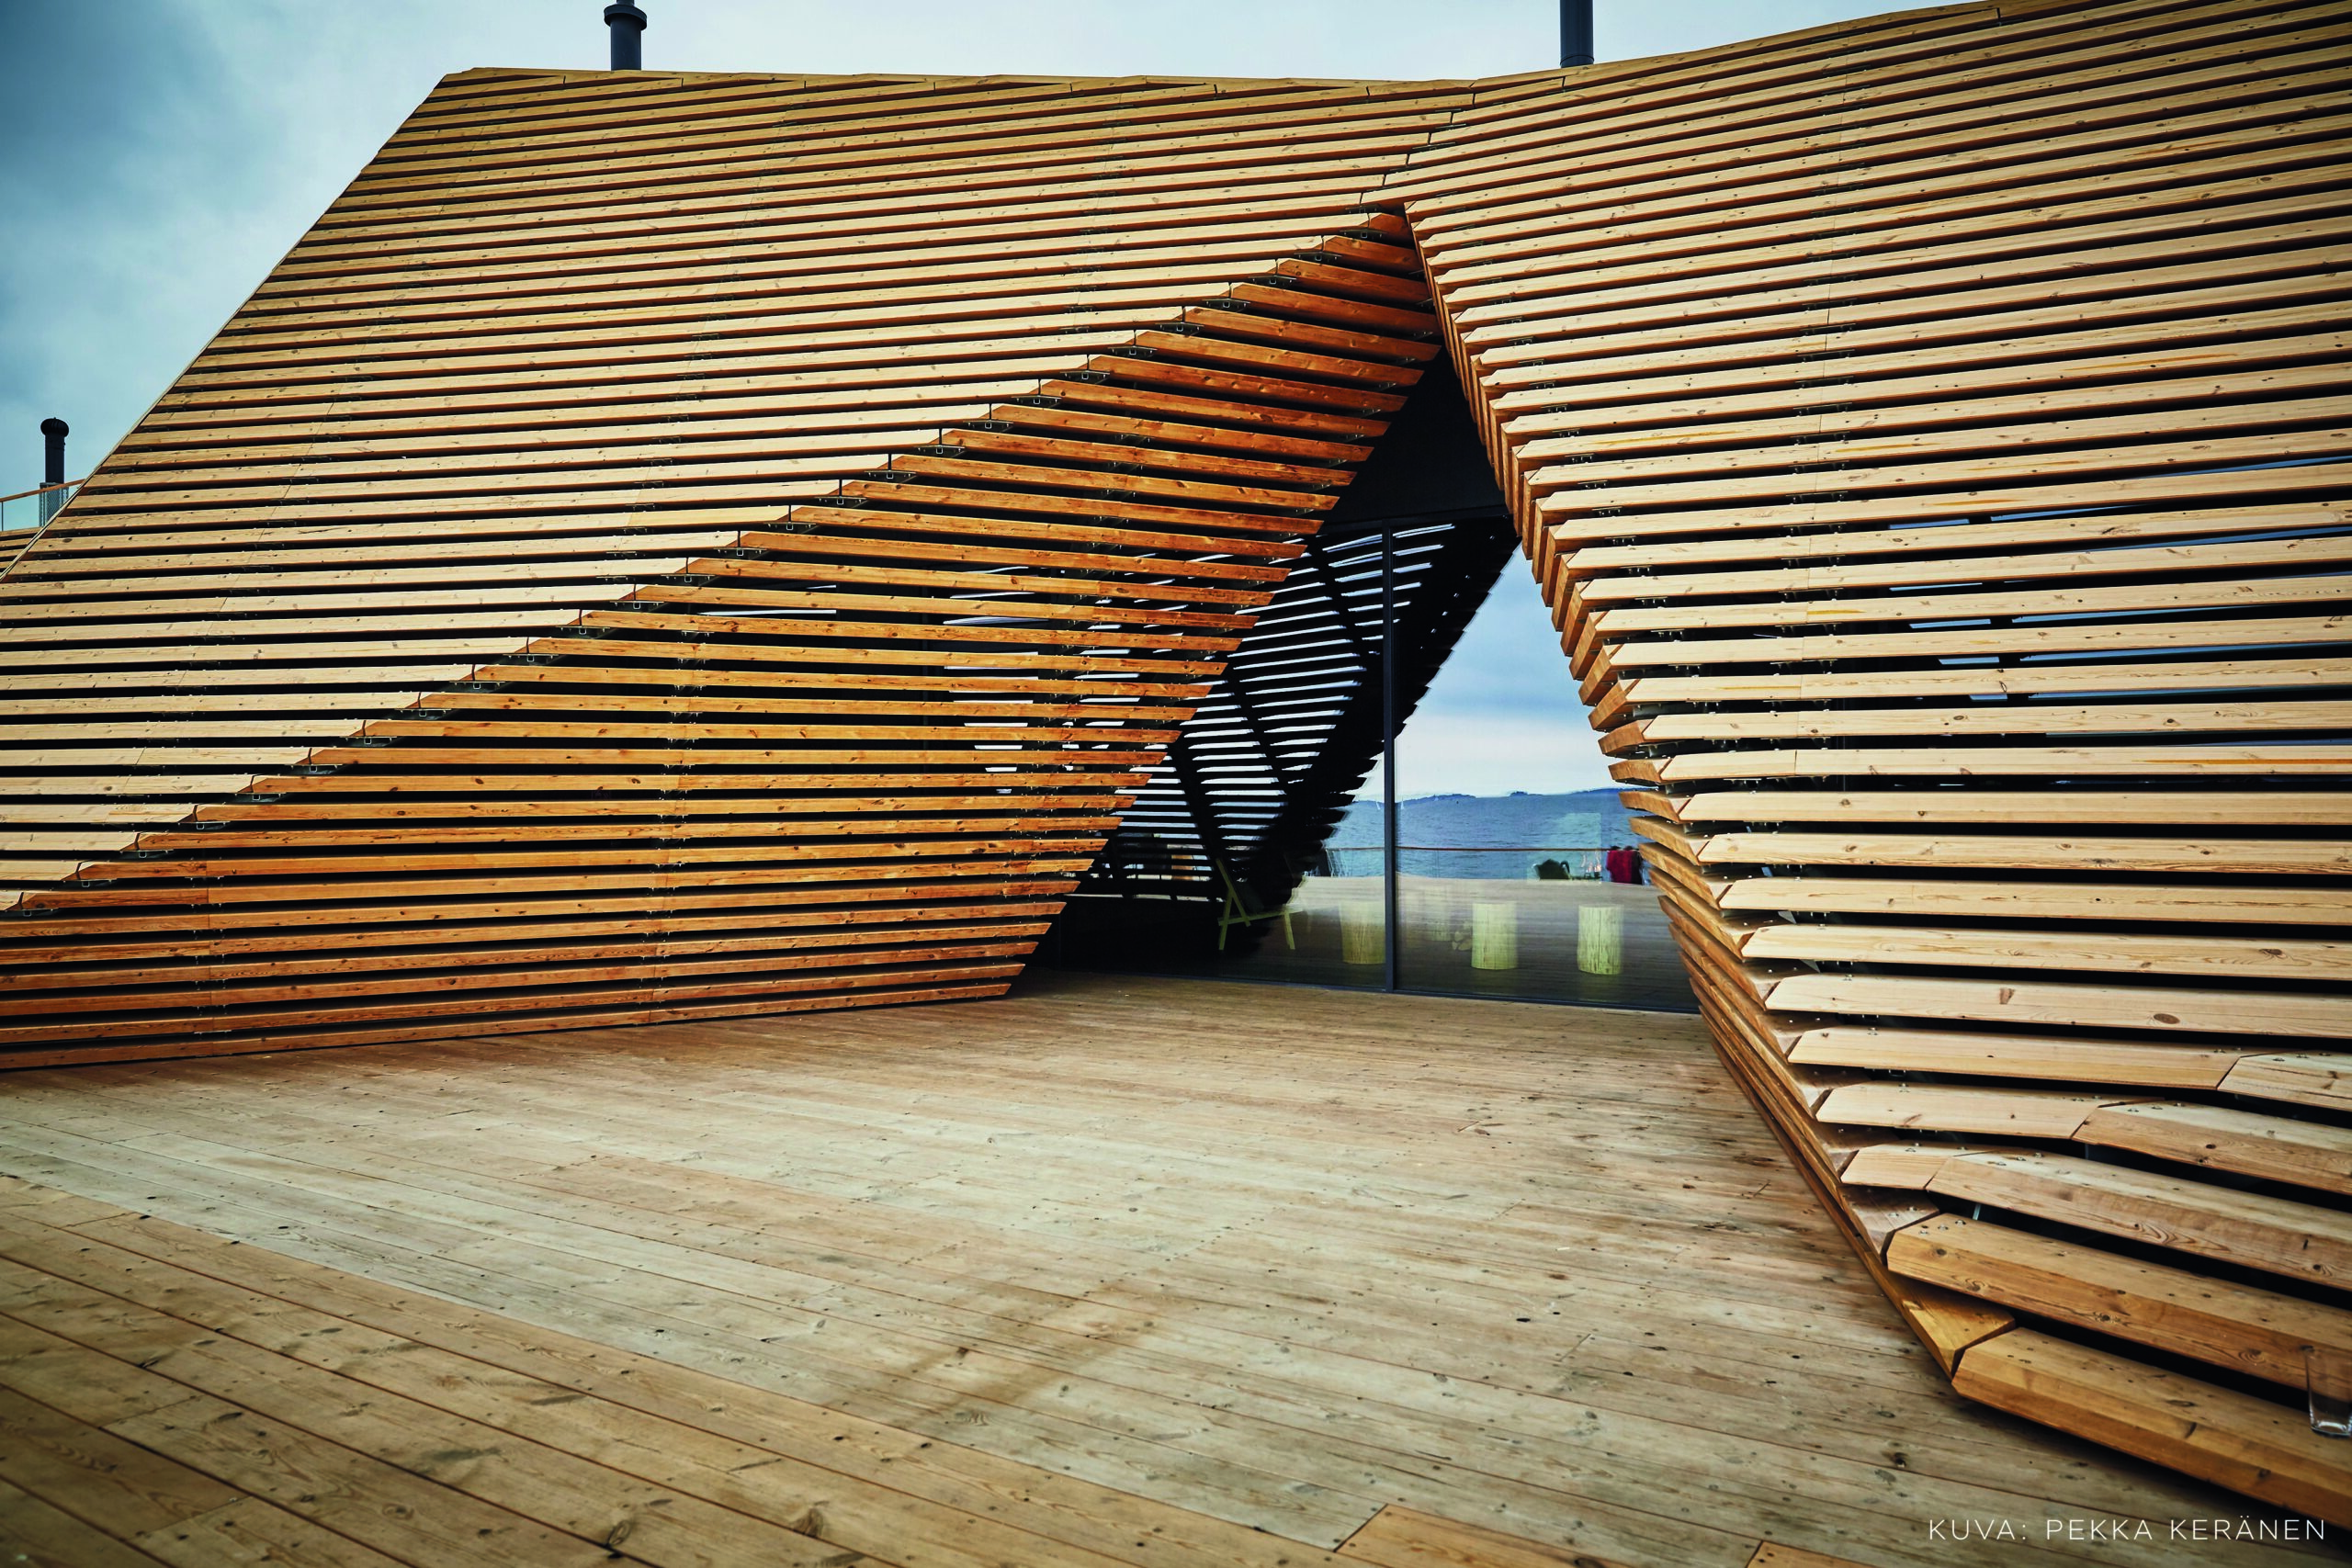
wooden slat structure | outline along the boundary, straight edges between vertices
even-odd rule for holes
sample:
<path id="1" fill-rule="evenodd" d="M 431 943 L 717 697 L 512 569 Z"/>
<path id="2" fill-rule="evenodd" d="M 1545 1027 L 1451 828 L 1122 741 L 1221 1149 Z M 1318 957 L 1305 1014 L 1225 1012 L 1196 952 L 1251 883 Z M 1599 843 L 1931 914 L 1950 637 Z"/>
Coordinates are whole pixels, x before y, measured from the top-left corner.
<path id="1" fill-rule="evenodd" d="M 2321 1517 L 2352 1524 L 2352 1464 L 2298 1424 L 2301 1348 L 2344 1338 L 2352 1095 L 2352 725 L 2344 184 L 2352 9 L 2342 0 L 2007 0 L 1872 18 L 1727 50 L 1480 83 L 1329 84 L 462 73 L 437 90 L 0 582 L 6 1062 L 48 1065 L 986 996 L 1001 991 L 1433 360 L 1448 357 L 1620 778 L 1722 1055 L 1962 1392 Z"/>
<path id="2" fill-rule="evenodd" d="M 2304 1425 L 2305 1350 L 2350 1334 L 2352 1148 L 2338 1070 L 2352 1066 L 2347 624 L 2346 389 L 2343 161 L 2352 14 L 2343 4 L 1963 6 L 1845 25 L 1722 52 L 1587 69 L 1541 95 L 1483 91 L 1392 184 L 1430 270 L 1452 350 L 1616 775 L 1643 811 L 1647 857 L 1721 1054 L 1962 1393 L 2337 1523 L 2352 1521 L 2352 1461 Z"/>
<path id="3" fill-rule="evenodd" d="M 436 91 L 0 584 L 6 681 L 10 995 L 0 1002 L 0 1047 L 25 1065 L 990 995 L 1000 992 L 1439 345 L 1403 220 L 1363 197 L 1460 96 L 1447 86 L 561 76 L 471 72 Z"/>

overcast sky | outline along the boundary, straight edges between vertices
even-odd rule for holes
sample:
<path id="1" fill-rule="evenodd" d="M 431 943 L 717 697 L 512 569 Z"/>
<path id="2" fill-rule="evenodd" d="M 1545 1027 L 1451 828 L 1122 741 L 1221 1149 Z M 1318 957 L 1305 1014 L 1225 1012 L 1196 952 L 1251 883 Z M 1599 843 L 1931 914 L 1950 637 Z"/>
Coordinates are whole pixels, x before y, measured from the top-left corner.
<path id="1" fill-rule="evenodd" d="M 119 440 L 443 73 L 478 66 L 598 68 L 605 62 L 602 0 L 0 0 L 13 58 L 0 105 L 0 495 L 40 482 L 40 419 L 54 413 L 73 426 L 69 464 L 77 478 Z M 1405 78 L 1473 76 L 1546 68 L 1557 59 L 1555 0 L 646 0 L 648 68 L 785 73 L 1038 73 Z M 1596 51 L 1607 60 L 1702 48 L 1899 7 L 1871 0 L 1597 0 Z M 1538 648 L 1556 664 L 1556 646 L 1540 615 L 1501 615 L 1482 623 L 1458 661 L 1494 669 L 1476 688 L 1499 726 L 1516 703 L 1502 674 Z M 1469 787 L 1466 759 L 1449 744 L 1399 753 L 1410 793 Z M 1562 784 L 1560 758 L 1526 750 L 1530 789 L 1606 784 L 1580 736 L 1582 773 Z M 1434 732 L 1459 681 L 1451 668 L 1425 727 Z M 1514 567 L 1506 583 L 1525 590 L 1525 570 Z"/>

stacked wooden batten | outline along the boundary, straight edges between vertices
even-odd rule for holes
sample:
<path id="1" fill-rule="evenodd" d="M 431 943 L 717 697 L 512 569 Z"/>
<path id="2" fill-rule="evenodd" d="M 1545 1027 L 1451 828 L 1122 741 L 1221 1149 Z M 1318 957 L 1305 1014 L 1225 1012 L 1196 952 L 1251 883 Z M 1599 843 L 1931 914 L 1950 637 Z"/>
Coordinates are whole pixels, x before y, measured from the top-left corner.
<path id="1" fill-rule="evenodd" d="M 11 982 L 0 1042 L 24 1065 L 984 995 L 1001 990 L 1426 362 L 1449 352 L 1617 771 L 1723 1056 L 1961 1392 L 2287 1506 L 2352 1524 L 2352 1468 L 2301 1414 L 2307 1348 L 2351 1346 L 2351 836 L 2345 263 L 2347 6 L 2027 1 L 1877 17 L 1730 50 L 1471 85 L 839 80 L 465 73 L 439 89 L 0 584 Z"/>
<path id="2" fill-rule="evenodd" d="M 2352 1522 L 2352 1464 L 2304 1423 L 2305 1348 L 2350 1341 L 2352 1035 L 2352 818 L 2346 474 L 2345 145 L 2352 16 L 2343 5 L 1963 7 L 1876 19 L 1725 52 L 1579 72 L 1560 92 L 1464 111 L 1395 184 L 1430 270 L 1453 352 L 1614 771 L 1646 818 L 1647 854 L 1720 1051 L 1962 1392 L 2296 1509 Z"/>
<path id="3" fill-rule="evenodd" d="M 13 994 L 0 1005 L 0 1044 L 27 1065 L 997 994 L 1438 344 L 1402 221 L 1363 204 L 1363 186 L 1432 129 L 1453 90 L 1414 86 L 582 77 L 469 72 L 436 91 L 6 579 Z"/>

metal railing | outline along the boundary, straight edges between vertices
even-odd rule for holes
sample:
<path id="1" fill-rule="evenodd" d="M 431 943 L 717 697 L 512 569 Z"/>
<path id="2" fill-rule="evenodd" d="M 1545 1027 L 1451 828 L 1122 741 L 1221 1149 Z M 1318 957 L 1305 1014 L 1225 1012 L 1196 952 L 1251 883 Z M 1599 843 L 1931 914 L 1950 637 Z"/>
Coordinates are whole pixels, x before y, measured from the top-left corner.
<path id="1" fill-rule="evenodd" d="M 1600 845 L 1433 845 L 1401 843 L 1396 846 L 1400 874 L 1406 876 L 1453 876 L 1472 878 L 1599 880 L 1605 877 L 1606 857 L 1611 850 L 1630 848 L 1630 844 Z M 1380 845 L 1326 846 L 1333 874 L 1379 875 L 1385 852 Z M 1516 856 L 1516 863 L 1490 859 L 1457 859 L 1453 857 L 1491 857 Z M 1555 868 L 1548 873 L 1539 869 L 1547 864 Z"/>
<path id="2" fill-rule="evenodd" d="M 0 533 L 32 529 L 50 520 L 65 503 L 85 480 L 78 479 L 35 489 L 0 498 Z"/>

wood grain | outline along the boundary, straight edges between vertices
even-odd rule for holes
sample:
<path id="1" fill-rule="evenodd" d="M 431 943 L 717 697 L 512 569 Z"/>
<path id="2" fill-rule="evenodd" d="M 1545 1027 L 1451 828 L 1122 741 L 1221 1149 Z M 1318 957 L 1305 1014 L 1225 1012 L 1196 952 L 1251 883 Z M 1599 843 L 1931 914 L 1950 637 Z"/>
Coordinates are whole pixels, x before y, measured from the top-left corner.
<path id="1" fill-rule="evenodd" d="M 200 1412 L 278 1435 L 273 1451 L 478 1510 L 498 1505 L 550 1530 L 566 1455 L 612 1472 L 611 1501 L 655 1489 L 752 1514 L 813 1500 L 833 1550 L 997 1564 L 1107 1560 L 1149 1568 L 1298 1568 L 1426 1551 L 1742 1568 L 1763 1539 L 1883 1568 L 1931 1568 L 1951 1559 L 1927 1518 L 2018 1513 L 2064 1519 L 2216 1517 L 2246 1504 L 1956 1401 L 1686 1018 L 1466 1001 L 1254 987 L 1098 976 L 978 1003 L 17 1073 L 1 1105 L 0 1315 L 80 1347 L 72 1360 L 0 1355 L 0 1375 L 78 1399 L 192 1464 L 241 1466 L 222 1484 L 295 1509 L 303 1495 L 153 1400 L 200 1382 Z M 473 1423 L 420 1452 L 345 1412 L 356 1404 L 404 1423 Z M 2222 1545 L 2220 1563 L 2308 1562 L 2293 1546 Z M 496 1463 L 425 1461 L 454 1447 L 502 1450 Z M 2076 1547 L 2076 1560 L 2132 1568 L 2132 1554 Z"/>

